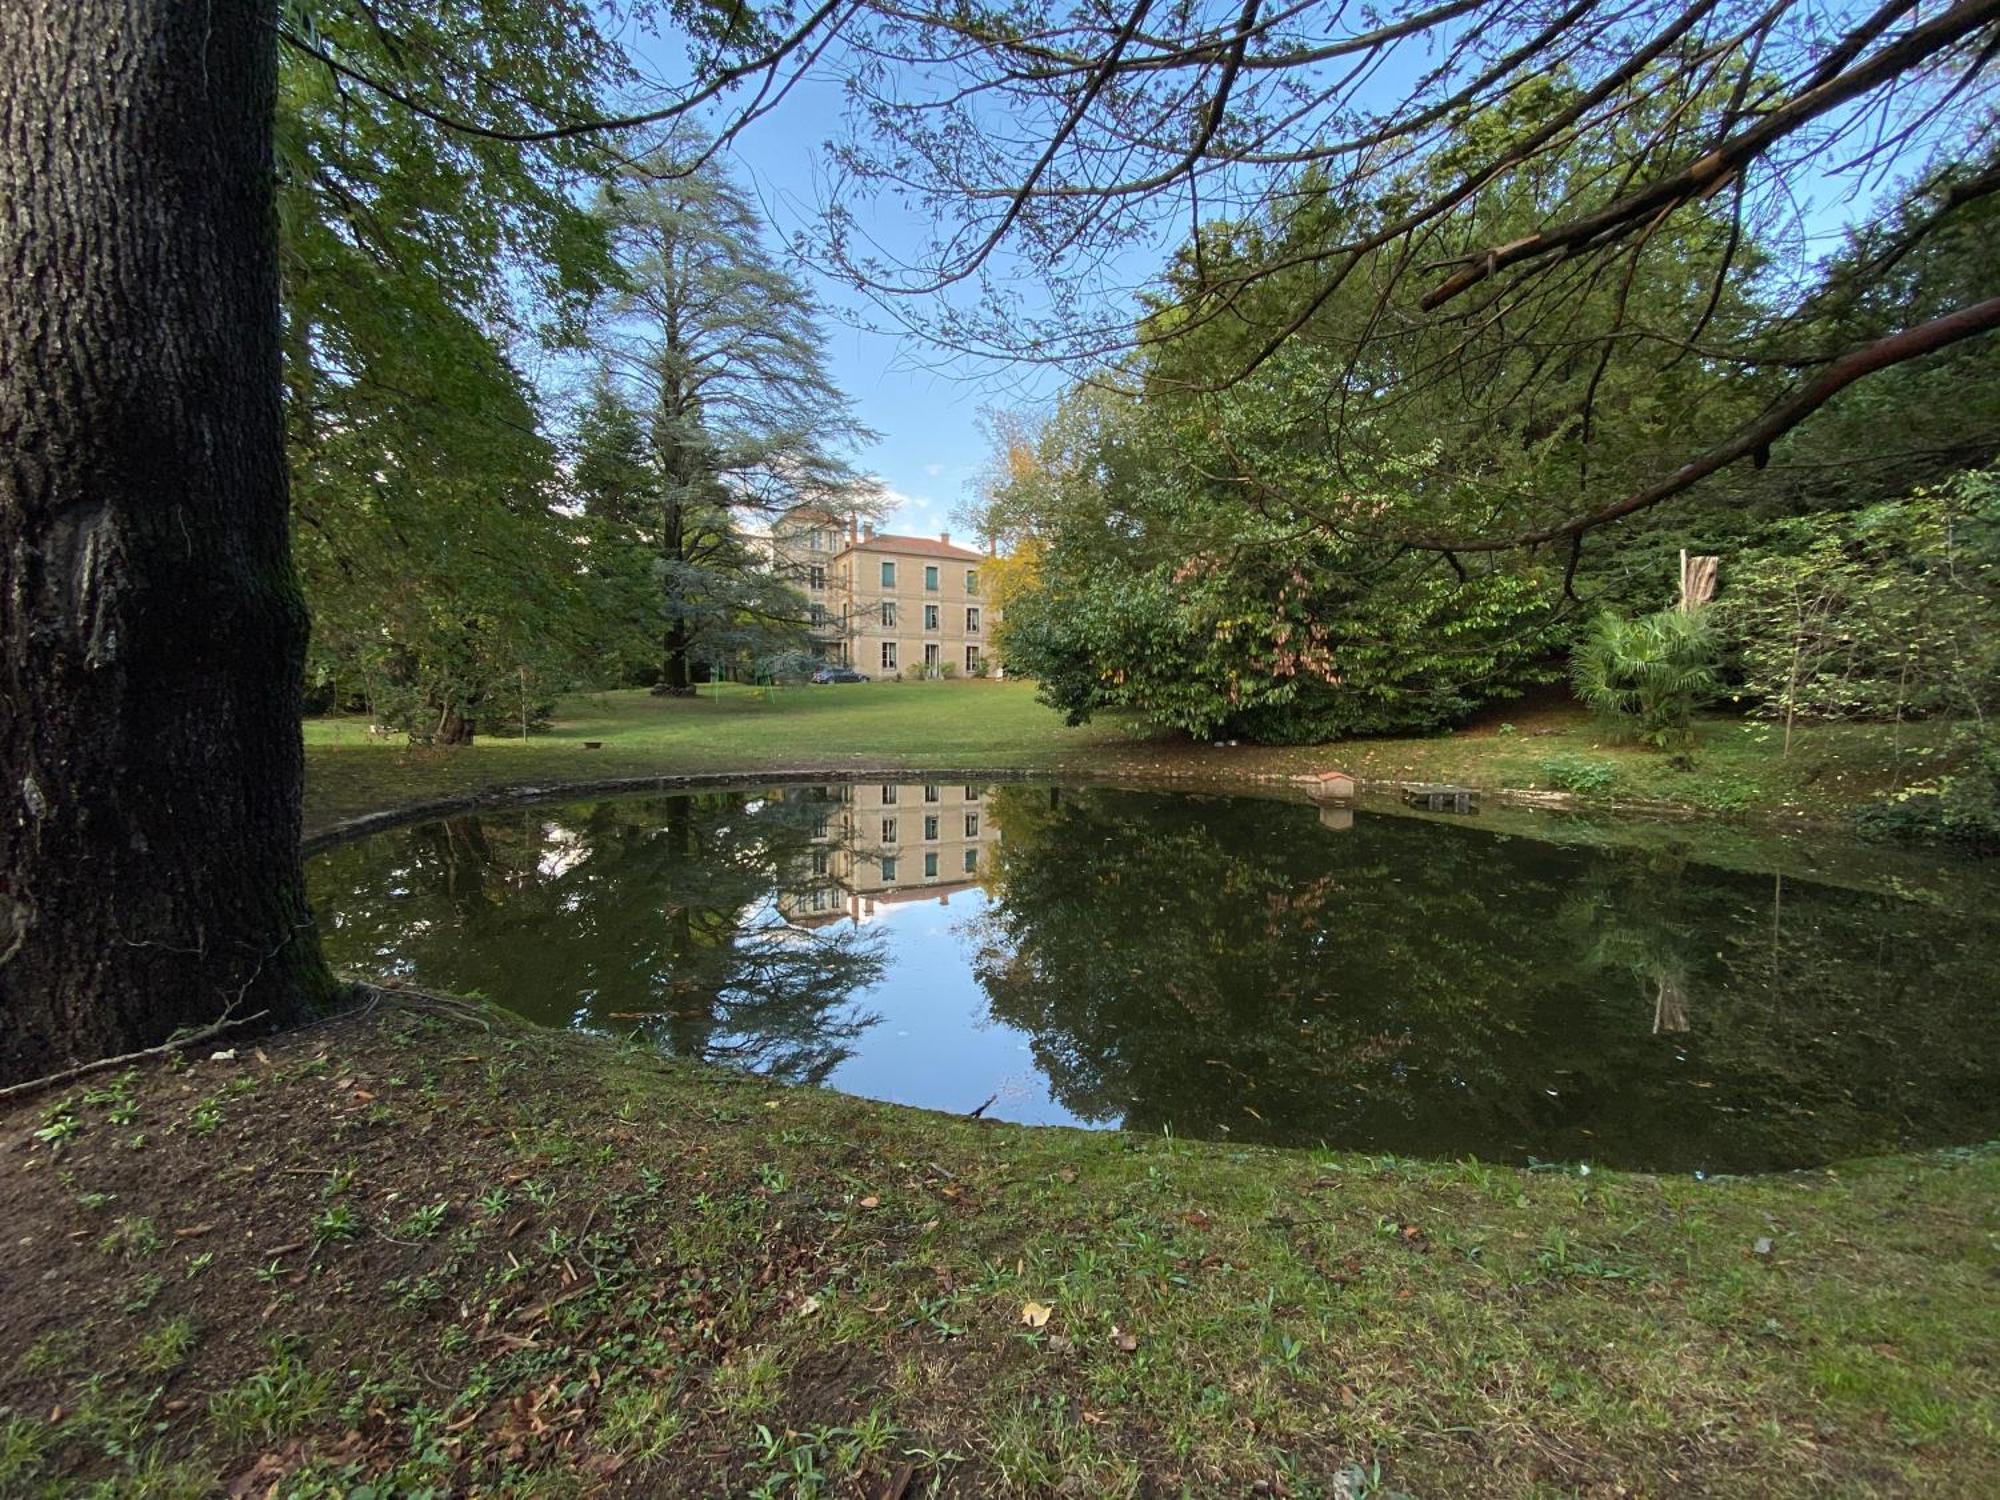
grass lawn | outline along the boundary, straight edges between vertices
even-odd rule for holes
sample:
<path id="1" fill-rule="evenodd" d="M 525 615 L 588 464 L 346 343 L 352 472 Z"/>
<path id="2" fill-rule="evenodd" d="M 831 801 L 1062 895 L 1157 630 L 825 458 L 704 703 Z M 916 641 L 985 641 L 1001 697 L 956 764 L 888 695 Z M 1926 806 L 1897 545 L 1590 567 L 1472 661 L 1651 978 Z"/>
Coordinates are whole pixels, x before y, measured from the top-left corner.
<path id="1" fill-rule="evenodd" d="M 1123 719 L 1105 719 L 1074 729 L 1037 701 L 1026 682 L 949 681 L 754 690 L 725 685 L 688 702 L 656 698 L 642 691 L 591 694 L 565 701 L 550 732 L 523 740 L 482 737 L 470 750 L 410 749 L 397 738 L 371 737 L 361 719 L 308 720 L 308 825 L 316 828 L 363 812 L 471 791 L 580 779 L 722 771 L 887 768 L 1064 770 L 1220 781 L 1281 777 L 1338 767 L 1367 780 L 1452 780 L 1485 787 L 1550 787 L 1579 766 L 1606 779 L 1599 796 L 1671 801 L 1702 809 L 1835 820 L 1893 788 L 1893 748 L 1900 739 L 1904 780 L 1916 779 L 1939 767 L 1938 731 L 1875 725 L 1816 726 L 1801 730 L 1790 759 L 1780 758 L 1772 727 L 1719 716 L 1701 725 L 1702 751 L 1693 771 L 1675 770 L 1657 753 L 1609 742 L 1588 715 L 1568 704 L 1503 712 L 1461 733 L 1291 748 L 1207 745 L 1143 732 Z"/>
<path id="2" fill-rule="evenodd" d="M 1710 1181 L 1409 1162 L 986 1124 L 763 1083 L 458 1007 L 390 997 L 373 1009 L 210 1059 L 112 1074 L 0 1115 L 0 1495 L 513 1495 L 1989 1495 L 2000 1492 L 2000 1297 L 1994 1296 L 2000 1153 L 1971 1151 L 1760 1179 Z"/>

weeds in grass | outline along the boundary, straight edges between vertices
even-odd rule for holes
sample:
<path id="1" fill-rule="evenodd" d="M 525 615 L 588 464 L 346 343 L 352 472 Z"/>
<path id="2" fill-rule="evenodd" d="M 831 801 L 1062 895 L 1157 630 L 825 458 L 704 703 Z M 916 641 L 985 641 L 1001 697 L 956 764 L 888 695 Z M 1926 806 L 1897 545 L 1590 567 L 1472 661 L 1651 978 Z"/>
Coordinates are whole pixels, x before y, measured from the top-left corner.
<path id="1" fill-rule="evenodd" d="M 313 1238 L 319 1242 L 336 1242 L 353 1240 L 361 1234 L 365 1226 L 363 1218 L 349 1204 L 335 1203 L 326 1208 L 314 1225 Z"/>
<path id="2" fill-rule="evenodd" d="M 97 1243 L 99 1252 L 128 1261 L 150 1257 L 164 1248 L 166 1240 L 150 1216 L 119 1217 Z"/>
<path id="3" fill-rule="evenodd" d="M 442 1228 L 449 1205 L 442 1200 L 414 1210 L 398 1225 L 396 1233 L 399 1238 L 414 1240 L 424 1240 L 434 1237 Z"/>
<path id="4" fill-rule="evenodd" d="M 196 1344 L 196 1331 L 191 1319 L 184 1315 L 169 1319 L 139 1339 L 136 1346 L 136 1362 L 139 1368 L 151 1373 L 164 1373 L 179 1368 L 186 1360 Z"/>
<path id="5" fill-rule="evenodd" d="M 0 1422 L 0 1494 L 26 1494 L 28 1485 L 42 1470 L 50 1443 L 50 1430 L 41 1422 L 25 1417 L 11 1417 Z"/>
<path id="6" fill-rule="evenodd" d="M 271 1360 L 233 1387 L 210 1398 L 209 1416 L 219 1434 L 232 1439 L 270 1441 L 293 1436 L 320 1420 L 331 1409 L 333 1386 L 331 1375 L 309 1368 L 295 1351 L 282 1347 L 274 1348 Z"/>

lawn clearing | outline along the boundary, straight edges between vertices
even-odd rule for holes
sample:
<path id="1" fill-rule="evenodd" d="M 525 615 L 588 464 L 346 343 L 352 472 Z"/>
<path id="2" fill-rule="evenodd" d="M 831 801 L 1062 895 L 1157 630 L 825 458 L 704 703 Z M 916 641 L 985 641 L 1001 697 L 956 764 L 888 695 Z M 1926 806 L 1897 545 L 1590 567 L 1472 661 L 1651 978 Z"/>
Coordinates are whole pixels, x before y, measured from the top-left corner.
<path id="1" fill-rule="evenodd" d="M 924 768 L 1071 772 L 1218 783 L 1283 780 L 1336 767 L 1375 782 L 1454 781 L 1481 787 L 1570 788 L 1597 802 L 1659 801 L 1701 811 L 1827 821 L 1944 767 L 1944 726 L 1830 725 L 1801 729 L 1790 758 L 1781 758 L 1771 725 L 1717 716 L 1700 726 L 1701 753 L 1693 770 L 1678 770 L 1657 753 L 1611 742 L 1585 712 L 1568 704 L 1497 713 L 1460 733 L 1297 747 L 1201 744 L 1145 731 L 1127 719 L 1104 719 L 1073 729 L 1035 699 L 1031 683 L 964 680 L 758 689 L 723 684 L 691 700 L 671 700 L 632 690 L 566 699 L 550 731 L 525 740 L 483 737 L 470 749 L 411 749 L 397 737 L 372 737 L 364 720 L 334 717 L 307 721 L 307 817 L 312 828 L 374 810 L 476 791 L 594 779 L 692 773 Z"/>

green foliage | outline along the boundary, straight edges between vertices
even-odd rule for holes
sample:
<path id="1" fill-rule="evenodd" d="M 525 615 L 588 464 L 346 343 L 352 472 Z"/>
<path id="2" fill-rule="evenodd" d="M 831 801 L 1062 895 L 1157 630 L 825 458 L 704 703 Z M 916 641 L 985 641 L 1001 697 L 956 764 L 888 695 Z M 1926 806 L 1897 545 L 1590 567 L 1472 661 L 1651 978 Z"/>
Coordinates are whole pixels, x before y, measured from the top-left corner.
<path id="1" fill-rule="evenodd" d="M 1542 779 L 1555 789 L 1590 796 L 1603 796 L 1616 788 L 1619 779 L 1617 767 L 1609 762 L 1568 752 L 1564 752 L 1542 759 L 1537 768 Z"/>
<path id="2" fill-rule="evenodd" d="M 601 630 L 574 584 L 574 524 L 555 509 L 555 451 L 543 432 L 538 396 L 519 365 L 522 349 L 572 334 L 584 301 L 616 273 L 602 229 L 578 201 L 574 182 L 595 169 L 597 144 L 583 138 L 517 146 L 444 129 L 374 90 L 348 85 L 318 60 L 282 48 L 278 132 L 288 428 L 298 564 L 315 623 L 309 672 L 323 692 L 373 703 L 377 717 L 423 739 L 464 740 L 476 721 L 519 723 L 520 679 L 568 686 L 597 658 Z M 630 79 L 624 53 L 583 0 L 476 0 L 460 5 L 335 2 L 312 8 L 315 41 L 349 65 L 424 97 L 445 98 L 492 129 L 519 130 L 601 110 Z"/>
<path id="3" fill-rule="evenodd" d="M 1984 470 L 1959 476 L 1949 484 L 1851 512 L 1823 513 L 1791 521 L 1775 531 L 1768 545 L 1726 573 L 1720 613 L 1737 648 L 1745 692 L 1757 700 L 1760 712 L 1789 724 L 1796 719 L 1896 718 L 1942 714 L 1977 717 L 2000 705 L 2000 476 Z"/>
<path id="4" fill-rule="evenodd" d="M 1622 731 L 1653 748 L 1686 752 L 1693 746 L 1693 714 L 1714 693 L 1718 680 L 1719 640 L 1707 611 L 1666 610 L 1632 620 L 1608 612 L 1599 616 L 1572 651 L 1571 682 L 1580 699 Z"/>
<path id="5" fill-rule="evenodd" d="M 1963 736 L 1962 757 L 1954 770 L 1937 778 L 1897 790 L 1890 798 L 1862 809 L 1855 820 L 1862 831 L 1874 836 L 1919 841 L 1939 841 L 1959 844 L 1978 854 L 2000 854 L 2000 737 L 1991 728 Z"/>
<path id="6" fill-rule="evenodd" d="M 761 241 L 762 223 L 747 194 L 714 157 L 691 165 L 704 143 L 683 139 L 674 150 L 624 170 L 599 192 L 595 217 L 618 259 L 618 280 L 591 306 L 590 337 L 599 365 L 577 435 L 573 489 L 588 519 L 591 588 L 637 624 L 666 692 L 685 695 L 700 668 L 757 672 L 759 662 L 806 647 L 807 602 L 748 532 L 803 504 L 854 510 L 860 486 L 842 451 L 867 436 L 825 368 L 819 306 Z M 629 634 L 618 650 L 628 662 L 637 651 Z"/>

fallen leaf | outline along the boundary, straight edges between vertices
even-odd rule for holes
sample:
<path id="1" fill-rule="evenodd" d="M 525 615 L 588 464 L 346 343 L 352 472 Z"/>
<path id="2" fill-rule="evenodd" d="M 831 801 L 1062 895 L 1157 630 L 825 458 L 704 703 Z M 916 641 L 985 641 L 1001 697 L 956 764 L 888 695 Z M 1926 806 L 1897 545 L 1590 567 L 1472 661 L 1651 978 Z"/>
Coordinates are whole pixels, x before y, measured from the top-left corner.
<path id="1" fill-rule="evenodd" d="M 1110 1341 L 1113 1347 L 1121 1352 L 1128 1353 L 1134 1352 L 1138 1348 L 1139 1340 L 1135 1334 L 1120 1330 L 1114 1325 Z"/>
<path id="2" fill-rule="evenodd" d="M 880 1196 L 870 1195 L 859 1199 L 859 1206 L 864 1209 L 872 1210 L 880 1206 Z"/>
<path id="3" fill-rule="evenodd" d="M 817 1296 L 807 1296 L 799 1305 L 798 1310 L 801 1316 L 811 1316 L 819 1310 L 821 1304 Z"/>
<path id="4" fill-rule="evenodd" d="M 1753 1246 L 1753 1253 L 1760 1257 L 1768 1257 L 1772 1254 L 1774 1247 L 1773 1241 L 1768 1237 L 1758 1237 Z"/>
<path id="5" fill-rule="evenodd" d="M 234 1061 L 237 1055 L 236 1050 L 232 1048 L 213 1052 L 210 1056 L 209 1061 L 221 1062 Z"/>
<path id="6" fill-rule="evenodd" d="M 1071 1340 L 1063 1335 L 1056 1334 L 1049 1336 L 1046 1342 L 1046 1350 L 1051 1353 L 1065 1353 L 1071 1348 Z"/>
<path id="7" fill-rule="evenodd" d="M 1039 1329 L 1046 1326 L 1052 1314 L 1053 1308 L 1049 1305 L 1034 1301 L 1028 1301 L 1022 1305 L 1019 1322 L 1029 1327 Z"/>

